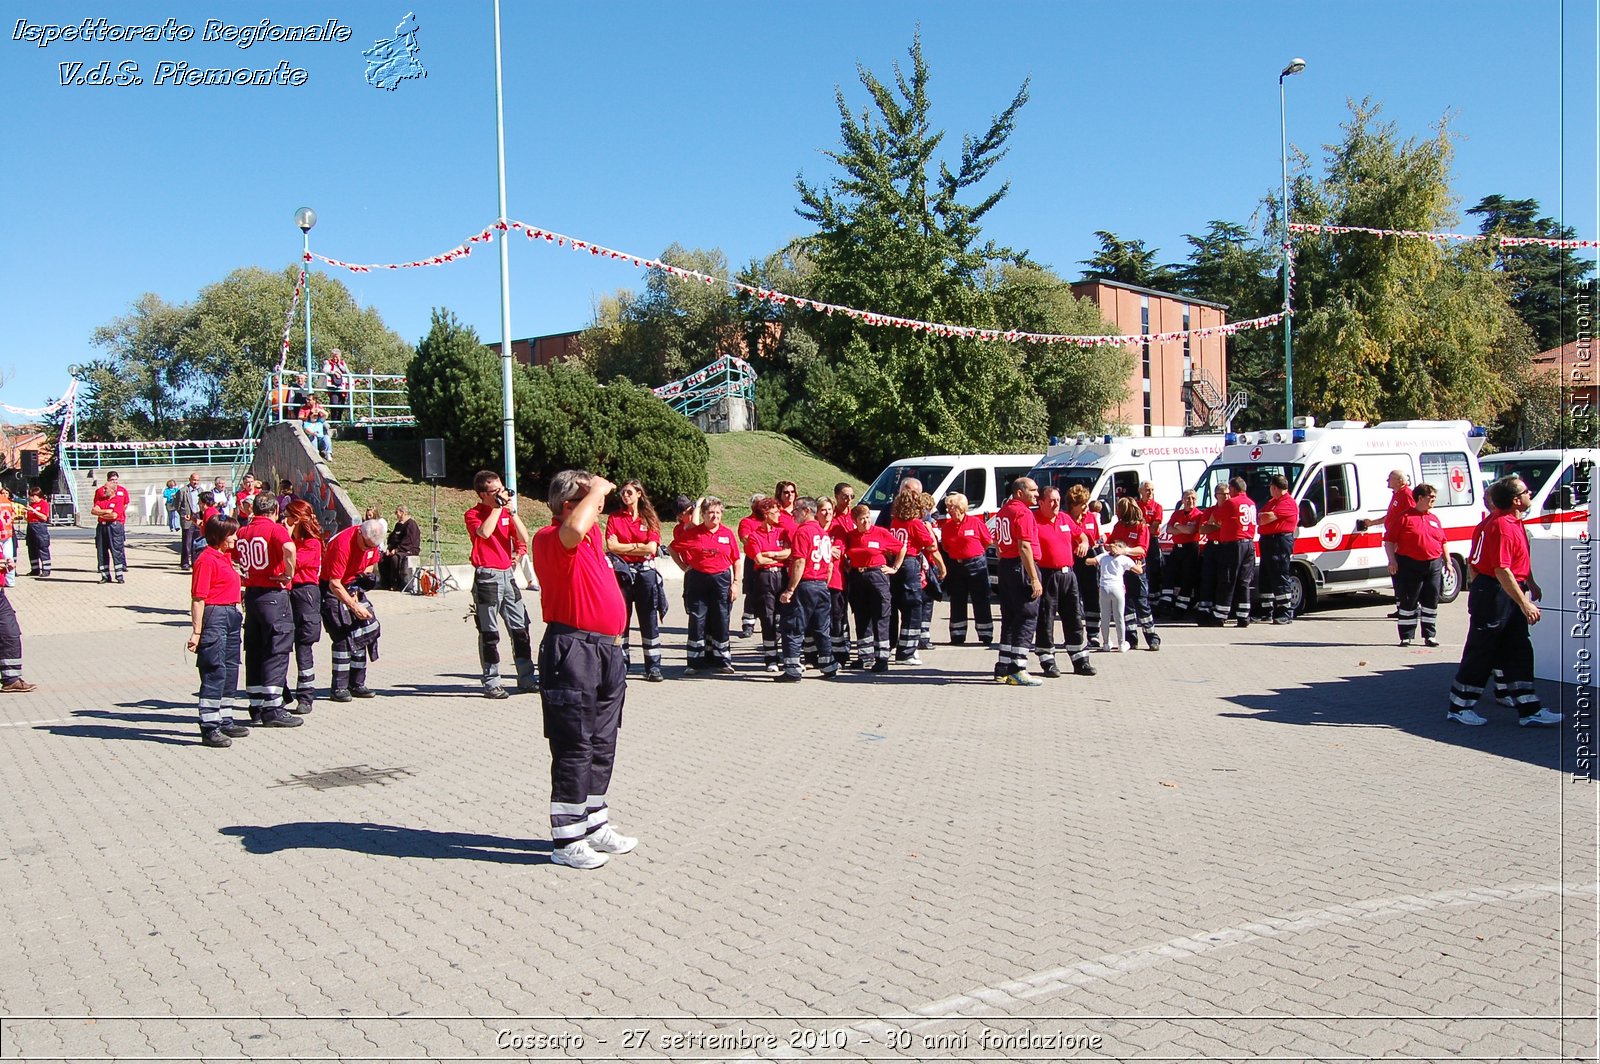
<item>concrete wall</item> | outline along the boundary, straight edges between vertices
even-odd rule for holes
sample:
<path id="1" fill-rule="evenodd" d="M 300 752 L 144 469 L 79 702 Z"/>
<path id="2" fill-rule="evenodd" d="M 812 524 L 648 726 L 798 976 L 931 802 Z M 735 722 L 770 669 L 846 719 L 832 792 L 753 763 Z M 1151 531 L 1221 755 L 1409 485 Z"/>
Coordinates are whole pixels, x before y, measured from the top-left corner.
<path id="1" fill-rule="evenodd" d="M 324 530 L 330 534 L 360 522 L 360 512 L 326 464 L 319 459 L 313 446 L 296 421 L 268 426 L 257 446 L 251 471 L 257 479 L 275 487 L 280 480 L 287 479 L 293 484 L 295 496 L 311 503 Z"/>
<path id="2" fill-rule="evenodd" d="M 228 480 L 232 471 L 231 465 L 118 465 L 112 460 L 103 465 L 73 470 L 79 508 L 79 524 L 94 525 L 94 519 L 89 512 L 95 490 L 103 485 L 105 472 L 116 471 L 119 475 L 119 481 L 131 496 L 126 522 L 131 526 L 165 526 L 167 522 L 164 498 L 166 481 L 173 478 L 180 485 L 186 484 L 191 473 L 198 472 L 201 476 L 201 483 L 209 487 L 219 475 Z"/>
<path id="3" fill-rule="evenodd" d="M 755 409 L 753 403 L 739 398 L 729 397 L 702 411 L 692 419 L 703 432 L 714 433 L 755 430 Z"/>

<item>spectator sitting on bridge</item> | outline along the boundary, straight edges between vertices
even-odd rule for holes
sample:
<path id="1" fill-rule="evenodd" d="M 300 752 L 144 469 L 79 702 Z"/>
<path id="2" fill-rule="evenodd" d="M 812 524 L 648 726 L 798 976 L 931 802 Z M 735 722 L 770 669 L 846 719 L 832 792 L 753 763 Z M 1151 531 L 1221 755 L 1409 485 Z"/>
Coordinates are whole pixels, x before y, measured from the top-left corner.
<path id="1" fill-rule="evenodd" d="M 314 395 L 300 412 L 300 418 L 304 432 L 312 441 L 319 457 L 325 460 L 331 459 L 331 438 L 326 411 Z"/>

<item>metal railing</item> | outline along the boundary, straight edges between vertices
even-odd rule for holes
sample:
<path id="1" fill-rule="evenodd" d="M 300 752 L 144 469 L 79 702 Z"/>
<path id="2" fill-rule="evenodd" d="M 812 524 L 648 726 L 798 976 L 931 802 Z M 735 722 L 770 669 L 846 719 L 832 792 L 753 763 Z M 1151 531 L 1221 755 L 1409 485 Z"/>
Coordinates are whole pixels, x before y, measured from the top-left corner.
<path id="1" fill-rule="evenodd" d="M 304 373 L 281 370 L 267 374 L 262 403 L 264 418 L 260 426 L 298 419 L 302 403 L 311 395 L 322 399 L 330 426 L 351 425 L 360 427 L 380 425 L 414 426 L 416 422 L 410 407 L 406 376 L 397 374 L 347 374 L 342 378 L 343 390 L 334 391 L 330 375 L 320 372 L 314 373 L 308 382 Z"/>
<path id="2" fill-rule="evenodd" d="M 243 454 L 245 463 L 254 452 L 255 439 L 235 439 L 231 440 L 181 440 L 135 441 L 111 443 L 79 443 L 63 442 L 59 447 L 62 464 L 69 473 L 81 469 L 167 465 L 236 465 Z"/>
<path id="3" fill-rule="evenodd" d="M 691 419 L 708 408 L 732 398 L 755 402 L 756 373 L 749 363 L 735 356 L 723 355 L 712 363 L 686 377 L 654 389 L 653 393 L 668 403 L 674 410 Z"/>

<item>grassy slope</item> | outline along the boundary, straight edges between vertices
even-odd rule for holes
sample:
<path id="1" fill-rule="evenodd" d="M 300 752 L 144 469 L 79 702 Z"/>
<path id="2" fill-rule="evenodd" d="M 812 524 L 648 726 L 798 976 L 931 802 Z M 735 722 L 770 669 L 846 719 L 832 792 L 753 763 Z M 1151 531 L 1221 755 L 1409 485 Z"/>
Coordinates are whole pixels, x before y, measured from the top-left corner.
<path id="1" fill-rule="evenodd" d="M 355 504 L 361 508 L 376 505 L 393 527 L 395 506 L 405 504 L 422 530 L 424 565 L 430 560 L 432 548 L 431 528 L 432 486 L 412 476 L 420 467 L 420 443 L 415 440 L 364 441 L 342 440 L 335 443 L 332 470 Z M 441 483 L 438 493 L 441 556 L 444 564 L 460 564 L 469 561 L 469 547 L 462 515 L 479 501 L 470 490 Z M 549 523 L 550 513 L 544 502 L 523 495 L 518 508 L 531 530 Z"/>
<path id="2" fill-rule="evenodd" d="M 741 432 L 708 436 L 710 455 L 708 466 L 709 493 L 722 497 L 730 514 L 746 512 L 749 495 L 759 492 L 769 495 L 778 479 L 794 480 L 802 495 L 832 494 L 834 485 L 845 480 L 856 486 L 859 496 L 869 482 L 825 461 L 786 436 L 769 432 Z"/>
<path id="3" fill-rule="evenodd" d="M 787 437 L 766 431 L 709 435 L 708 491 L 726 500 L 730 514 L 743 514 L 750 493 L 770 493 L 778 478 L 794 480 L 803 494 L 829 494 L 838 481 L 849 481 L 864 490 L 866 482 L 821 459 Z M 431 556 L 431 485 L 413 477 L 418 468 L 420 444 L 415 440 L 364 441 L 340 440 L 335 444 L 332 468 L 340 483 L 359 507 L 378 506 L 392 526 L 395 505 L 405 504 L 422 529 L 424 562 Z M 440 551 L 446 565 L 468 561 L 468 542 L 461 515 L 478 501 L 470 490 L 441 484 L 438 493 L 440 520 Z M 543 501 L 523 495 L 520 509 L 531 530 L 549 523 L 550 513 Z M 655 500 L 664 513 L 670 511 L 670 500 Z"/>

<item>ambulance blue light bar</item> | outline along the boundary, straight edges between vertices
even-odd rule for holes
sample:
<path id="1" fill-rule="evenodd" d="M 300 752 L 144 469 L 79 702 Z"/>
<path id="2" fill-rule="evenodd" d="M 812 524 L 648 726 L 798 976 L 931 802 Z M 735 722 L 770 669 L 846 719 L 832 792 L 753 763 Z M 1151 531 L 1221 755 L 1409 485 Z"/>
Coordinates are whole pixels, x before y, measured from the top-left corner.
<path id="1" fill-rule="evenodd" d="M 1225 434 L 1225 445 L 1231 445 L 1237 443 L 1237 434 L 1230 432 Z"/>
<path id="2" fill-rule="evenodd" d="M 1297 443 L 1303 443 L 1306 439 L 1306 430 L 1303 428 L 1296 428 L 1292 430 L 1292 442 Z"/>
<path id="3" fill-rule="evenodd" d="M 1473 426 L 1469 431 L 1467 435 L 1470 437 L 1487 437 L 1487 429 L 1482 426 Z"/>

